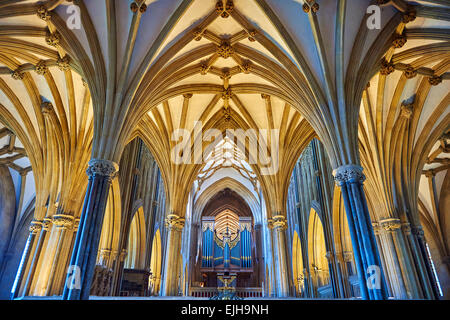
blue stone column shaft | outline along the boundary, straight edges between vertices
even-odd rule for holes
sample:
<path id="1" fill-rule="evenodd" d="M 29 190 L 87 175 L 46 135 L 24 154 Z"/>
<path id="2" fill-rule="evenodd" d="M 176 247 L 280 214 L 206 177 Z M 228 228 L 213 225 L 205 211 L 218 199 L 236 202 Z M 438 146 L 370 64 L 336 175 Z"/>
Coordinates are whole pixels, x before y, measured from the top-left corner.
<path id="1" fill-rule="evenodd" d="M 118 170 L 118 165 L 111 161 L 94 159 L 89 162 L 89 166 L 87 172 L 89 180 L 78 230 L 71 257 L 70 266 L 76 274 L 68 273 L 63 293 L 63 300 L 88 300 L 96 262 L 99 243 L 105 210 L 111 182 Z M 80 286 L 74 284 L 74 280 L 79 277 Z"/>
<path id="2" fill-rule="evenodd" d="M 365 178 L 362 172 L 362 167 L 354 165 L 346 165 L 335 169 L 334 174 L 336 183 L 340 186 L 348 220 L 349 228 L 360 285 L 361 294 L 363 299 L 376 300 L 382 300 L 387 299 L 388 295 L 380 257 L 369 213 L 363 187 L 363 182 Z M 368 271 L 376 266 L 379 273 L 374 277 L 373 275 L 375 271 L 370 272 Z M 375 285 L 379 282 L 379 286 Z"/>

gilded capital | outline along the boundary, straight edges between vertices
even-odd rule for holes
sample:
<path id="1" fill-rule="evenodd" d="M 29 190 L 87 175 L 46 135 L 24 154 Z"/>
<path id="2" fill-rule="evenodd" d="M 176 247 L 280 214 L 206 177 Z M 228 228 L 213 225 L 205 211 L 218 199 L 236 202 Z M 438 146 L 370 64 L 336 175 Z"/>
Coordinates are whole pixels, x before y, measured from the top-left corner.
<path id="1" fill-rule="evenodd" d="M 380 225 L 384 230 L 389 231 L 394 231 L 401 228 L 402 224 L 400 220 L 401 219 L 393 218 L 387 218 L 380 221 Z"/>
<path id="2" fill-rule="evenodd" d="M 73 216 L 67 215 L 59 214 L 53 216 L 53 223 L 58 227 L 56 228 L 64 229 L 68 229 L 72 227 L 73 226 L 74 218 Z"/>
<path id="3" fill-rule="evenodd" d="M 375 235 L 379 235 L 381 230 L 380 224 L 378 223 L 372 223 L 373 229 Z"/>
<path id="4" fill-rule="evenodd" d="M 43 230 L 48 231 L 50 228 L 52 223 L 52 219 L 50 218 L 44 218 L 42 222 L 42 226 Z"/>
<path id="5" fill-rule="evenodd" d="M 413 104 L 402 104 L 401 107 L 400 113 L 401 117 L 405 118 L 406 119 L 410 119 L 413 113 Z"/>
<path id="6" fill-rule="evenodd" d="M 183 228 L 185 223 L 185 219 L 175 214 L 172 213 L 167 215 L 165 223 L 166 227 L 170 230 L 178 231 L 182 231 Z"/>
<path id="7" fill-rule="evenodd" d="M 53 107 L 52 103 L 47 101 L 43 101 L 41 104 L 41 110 L 43 114 L 51 114 L 52 110 L 53 112 Z"/>
<path id="8" fill-rule="evenodd" d="M 286 230 L 287 228 L 287 221 L 285 217 L 282 215 L 278 214 L 272 217 L 273 223 L 272 221 L 273 229 L 276 230 L 281 230 L 279 231 Z"/>
<path id="9" fill-rule="evenodd" d="M 42 228 L 42 221 L 36 220 L 32 220 L 30 224 L 29 231 L 34 234 L 38 233 Z"/>

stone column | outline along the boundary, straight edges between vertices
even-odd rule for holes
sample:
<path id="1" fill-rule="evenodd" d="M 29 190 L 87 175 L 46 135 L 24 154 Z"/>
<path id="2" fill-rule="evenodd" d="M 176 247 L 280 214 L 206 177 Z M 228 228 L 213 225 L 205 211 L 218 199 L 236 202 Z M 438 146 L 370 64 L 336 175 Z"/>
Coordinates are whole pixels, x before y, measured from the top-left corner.
<path id="1" fill-rule="evenodd" d="M 40 233 L 42 229 L 42 221 L 37 220 L 33 220 L 30 224 L 29 230 L 29 234 L 21 260 L 19 266 L 20 266 L 16 276 L 11 295 L 11 299 L 19 297 L 23 291 L 23 281 L 30 270 L 31 266 L 31 260 L 34 255 L 34 252 L 36 248 L 36 243 Z"/>
<path id="2" fill-rule="evenodd" d="M 387 290 L 380 257 L 373 229 L 363 188 L 363 183 L 365 179 L 361 166 L 353 165 L 344 165 L 334 170 L 333 174 L 336 183 L 341 189 L 344 204 L 346 211 L 355 259 L 355 263 L 357 267 L 360 284 L 361 292 L 363 299 L 378 300 L 388 299 Z"/>
<path id="3" fill-rule="evenodd" d="M 67 234 L 72 228 L 74 224 L 74 217 L 70 215 L 58 214 L 53 216 L 53 225 L 56 227 L 52 229 L 52 238 L 56 241 L 56 246 L 53 258 L 52 256 L 53 261 L 49 275 L 48 283 L 46 291 L 46 295 L 53 295 L 60 294 L 62 285 L 61 286 L 61 281 L 64 276 L 66 262 L 71 244 L 71 237 Z"/>
<path id="4" fill-rule="evenodd" d="M 178 279 L 180 270 L 179 261 L 180 261 L 179 256 L 181 252 L 181 236 L 183 228 L 185 223 L 185 219 L 173 213 L 172 213 L 167 216 L 166 221 L 166 227 L 168 228 L 166 250 L 166 254 L 164 268 L 164 281 L 163 279 L 164 286 L 161 294 L 164 296 L 178 296 Z"/>
<path id="5" fill-rule="evenodd" d="M 111 161 L 106 160 L 92 159 L 89 163 L 87 173 L 89 180 L 79 225 L 79 230 L 77 234 L 69 267 L 71 272 L 67 274 L 63 297 L 64 300 L 87 300 L 89 296 L 92 279 L 93 278 L 104 215 L 111 182 L 118 171 L 118 165 Z"/>
<path id="6" fill-rule="evenodd" d="M 287 222 L 286 218 L 282 215 L 276 214 L 272 219 L 272 223 L 274 232 L 275 262 L 277 281 L 277 297 L 285 297 L 289 296 L 288 275 L 287 263 L 286 250 L 286 240 L 285 231 L 287 228 Z"/>
<path id="7" fill-rule="evenodd" d="M 426 244 L 424 236 L 424 232 L 421 226 L 411 226 L 411 231 L 409 235 L 409 241 L 414 258 L 417 268 L 419 276 L 421 279 L 421 285 L 426 299 L 438 299 L 439 295 L 436 283 L 435 284 L 434 278 L 426 249 Z"/>

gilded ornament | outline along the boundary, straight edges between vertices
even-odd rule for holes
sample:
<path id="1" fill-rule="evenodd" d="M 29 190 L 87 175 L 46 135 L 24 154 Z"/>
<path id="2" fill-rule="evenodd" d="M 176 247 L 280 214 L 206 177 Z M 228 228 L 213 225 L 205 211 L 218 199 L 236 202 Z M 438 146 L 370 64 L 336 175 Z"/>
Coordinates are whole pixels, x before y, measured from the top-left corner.
<path id="1" fill-rule="evenodd" d="M 405 69 L 404 74 L 407 79 L 411 79 L 417 76 L 417 70 L 416 70 L 411 66 L 409 66 Z"/>
<path id="2" fill-rule="evenodd" d="M 387 76 L 395 71 L 394 64 L 391 62 L 389 62 L 385 59 L 383 59 L 381 63 L 380 75 L 381 74 Z"/>
<path id="3" fill-rule="evenodd" d="M 433 76 L 428 78 L 428 82 L 433 86 L 437 86 L 438 85 L 442 82 L 442 78 L 441 76 L 433 75 Z"/>
<path id="4" fill-rule="evenodd" d="M 217 51 L 216 51 L 219 56 L 225 59 L 227 59 L 234 53 L 234 49 L 233 48 L 227 41 L 223 41 L 220 46 L 217 46 Z"/>
<path id="5" fill-rule="evenodd" d="M 20 71 L 18 69 L 14 70 L 11 74 L 11 77 L 15 80 L 23 80 L 24 76 L 24 73 Z"/>
<path id="6" fill-rule="evenodd" d="M 51 18 L 51 14 L 46 8 L 44 5 L 42 5 L 38 7 L 37 12 L 37 16 L 41 19 L 45 21 L 49 21 Z"/>
<path id="7" fill-rule="evenodd" d="M 59 58 L 57 61 L 58 68 L 62 71 L 66 71 L 70 70 L 70 64 L 69 66 L 70 61 L 70 57 L 67 55 L 66 54 L 63 58 Z"/>
<path id="8" fill-rule="evenodd" d="M 36 73 L 40 75 L 45 75 L 47 73 L 48 69 L 48 68 L 45 61 L 41 60 L 36 64 L 35 69 Z"/>

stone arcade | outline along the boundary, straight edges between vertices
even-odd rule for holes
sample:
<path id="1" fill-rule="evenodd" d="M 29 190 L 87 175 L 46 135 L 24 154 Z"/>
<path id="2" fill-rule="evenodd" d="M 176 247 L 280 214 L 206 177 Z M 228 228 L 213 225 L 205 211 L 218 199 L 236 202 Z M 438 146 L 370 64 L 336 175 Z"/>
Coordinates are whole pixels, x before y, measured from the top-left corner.
<path id="1" fill-rule="evenodd" d="M 7 1 L 0 1 L 0 299 L 33 299 L 37 297 L 72 300 L 100 297 L 175 297 L 210 298 L 222 293 L 238 298 L 415 299 L 450 299 L 450 80 L 449 0 L 163 0 L 75 0 Z M 188 307 L 186 313 L 213 315 L 215 309 L 195 309 Z M 242 131 L 242 140 L 225 133 Z"/>

